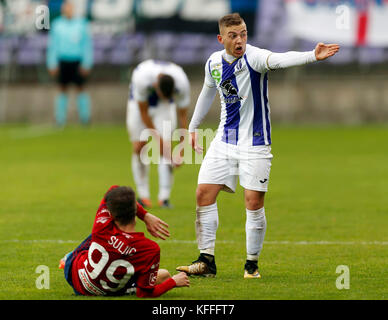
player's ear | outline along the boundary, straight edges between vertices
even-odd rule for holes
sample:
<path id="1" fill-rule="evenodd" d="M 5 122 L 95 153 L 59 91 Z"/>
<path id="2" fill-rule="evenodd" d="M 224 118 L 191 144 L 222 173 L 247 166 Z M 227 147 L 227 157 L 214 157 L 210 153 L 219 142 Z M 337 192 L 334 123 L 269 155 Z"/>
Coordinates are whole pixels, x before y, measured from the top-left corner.
<path id="1" fill-rule="evenodd" d="M 220 44 L 224 44 L 223 38 L 222 37 L 219 33 L 217 36 L 217 39 Z"/>

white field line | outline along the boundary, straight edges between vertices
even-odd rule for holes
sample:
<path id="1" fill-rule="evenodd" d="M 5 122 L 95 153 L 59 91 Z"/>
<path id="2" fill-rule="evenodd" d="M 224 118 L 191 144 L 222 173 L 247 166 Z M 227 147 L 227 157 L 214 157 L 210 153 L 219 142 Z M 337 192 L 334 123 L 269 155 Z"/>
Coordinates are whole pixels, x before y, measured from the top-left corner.
<path id="1" fill-rule="evenodd" d="M 264 241 L 264 244 L 271 245 L 380 245 L 384 246 L 388 245 L 388 241 L 291 241 L 285 240 L 283 241 Z M 72 240 L 50 239 L 21 240 L 19 239 L 11 239 L 7 240 L 0 240 L 0 243 L 9 243 L 32 244 L 41 244 L 45 243 L 60 244 L 80 244 L 82 240 Z M 180 244 L 197 244 L 196 240 L 176 240 L 173 239 L 169 240 L 157 240 L 157 242 L 173 243 Z M 219 244 L 233 244 L 238 243 L 238 241 L 226 240 L 217 240 L 216 243 Z"/>

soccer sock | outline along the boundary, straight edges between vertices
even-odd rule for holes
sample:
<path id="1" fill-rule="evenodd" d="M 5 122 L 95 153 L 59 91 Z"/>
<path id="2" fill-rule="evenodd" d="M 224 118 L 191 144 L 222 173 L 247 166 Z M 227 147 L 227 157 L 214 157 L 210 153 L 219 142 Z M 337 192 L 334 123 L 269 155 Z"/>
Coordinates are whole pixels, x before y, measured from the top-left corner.
<path id="1" fill-rule="evenodd" d="M 90 119 L 90 98 L 88 94 L 84 92 L 80 93 L 79 93 L 77 97 L 77 104 L 79 116 L 82 123 L 85 124 L 89 123 Z"/>
<path id="2" fill-rule="evenodd" d="M 149 182 L 149 165 L 145 165 L 145 164 L 141 162 L 140 157 L 138 154 L 134 153 L 132 155 L 132 171 L 138 195 L 139 198 L 143 198 L 150 199 Z"/>
<path id="3" fill-rule="evenodd" d="M 170 195 L 173 182 L 173 174 L 172 167 L 170 164 L 166 164 L 162 162 L 158 164 L 159 185 L 159 189 L 158 200 L 162 201 L 170 199 Z"/>
<path id="4" fill-rule="evenodd" d="M 258 261 L 259 256 L 263 246 L 264 238 L 266 230 L 266 220 L 264 207 L 256 210 L 250 210 L 246 209 L 246 240 L 247 260 Z"/>
<path id="5" fill-rule="evenodd" d="M 196 213 L 196 235 L 198 246 L 200 253 L 208 254 L 214 256 L 216 233 L 218 226 L 219 219 L 218 218 L 218 212 L 217 203 L 206 206 L 197 206 Z"/>
<path id="6" fill-rule="evenodd" d="M 64 93 L 60 93 L 56 96 L 55 101 L 55 115 L 56 123 L 61 126 L 65 125 L 66 123 L 67 115 L 68 95 Z"/>

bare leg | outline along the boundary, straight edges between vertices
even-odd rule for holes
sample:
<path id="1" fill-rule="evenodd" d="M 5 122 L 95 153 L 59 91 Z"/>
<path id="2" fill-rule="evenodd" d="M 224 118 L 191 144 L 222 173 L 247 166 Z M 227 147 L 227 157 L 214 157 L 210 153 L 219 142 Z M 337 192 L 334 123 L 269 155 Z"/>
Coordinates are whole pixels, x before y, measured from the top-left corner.
<path id="1" fill-rule="evenodd" d="M 223 185 L 211 184 L 199 184 L 196 191 L 196 196 L 197 206 L 207 206 L 215 203 L 217 197 L 219 193 L 223 187 Z"/>

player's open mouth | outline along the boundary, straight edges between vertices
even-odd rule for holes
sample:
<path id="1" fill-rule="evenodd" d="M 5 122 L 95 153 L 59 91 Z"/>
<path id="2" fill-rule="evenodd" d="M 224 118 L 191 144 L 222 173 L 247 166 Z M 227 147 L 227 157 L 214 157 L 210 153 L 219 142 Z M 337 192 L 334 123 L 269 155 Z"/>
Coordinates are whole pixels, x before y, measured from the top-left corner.
<path id="1" fill-rule="evenodd" d="M 243 52 L 243 50 L 242 46 L 239 46 L 235 48 L 235 53 L 240 54 L 244 53 Z"/>

